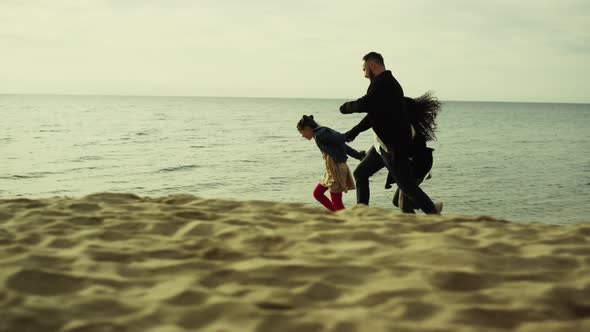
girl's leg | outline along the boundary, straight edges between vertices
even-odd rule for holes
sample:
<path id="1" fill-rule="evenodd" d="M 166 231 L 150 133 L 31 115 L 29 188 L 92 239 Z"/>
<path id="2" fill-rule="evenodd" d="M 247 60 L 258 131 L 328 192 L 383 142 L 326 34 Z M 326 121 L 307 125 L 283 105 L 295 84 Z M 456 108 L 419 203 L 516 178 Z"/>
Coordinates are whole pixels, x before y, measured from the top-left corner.
<path id="1" fill-rule="evenodd" d="M 340 192 L 341 193 L 330 192 L 331 200 L 335 211 L 341 210 L 345 208 L 343 204 L 342 197 L 342 193 Z"/>
<path id="2" fill-rule="evenodd" d="M 325 187 L 318 183 L 313 192 L 313 194 L 314 198 L 318 201 L 325 207 L 329 210 L 331 211 L 335 211 L 334 207 L 331 201 L 323 194 L 329 189 Z"/>

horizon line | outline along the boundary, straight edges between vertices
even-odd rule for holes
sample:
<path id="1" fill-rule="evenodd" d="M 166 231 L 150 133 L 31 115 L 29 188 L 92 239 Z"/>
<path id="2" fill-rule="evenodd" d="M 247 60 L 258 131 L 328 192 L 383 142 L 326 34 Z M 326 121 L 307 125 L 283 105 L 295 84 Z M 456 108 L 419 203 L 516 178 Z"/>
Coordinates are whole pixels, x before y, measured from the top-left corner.
<path id="1" fill-rule="evenodd" d="M 218 98 L 251 99 L 295 99 L 328 100 L 354 100 L 357 98 L 333 97 L 280 97 L 258 96 L 223 96 L 201 95 L 159 95 L 137 94 L 104 94 L 100 93 L 94 94 L 86 94 L 82 93 L 78 94 L 74 93 L 8 93 L 0 92 L 0 96 L 46 96 L 79 97 L 123 97 L 158 98 Z M 466 100 L 450 99 L 441 101 L 446 102 L 468 102 L 491 103 L 517 103 L 540 104 L 572 104 L 585 105 L 590 104 L 590 102 L 581 102 L 545 101 L 528 101 L 506 100 Z"/>

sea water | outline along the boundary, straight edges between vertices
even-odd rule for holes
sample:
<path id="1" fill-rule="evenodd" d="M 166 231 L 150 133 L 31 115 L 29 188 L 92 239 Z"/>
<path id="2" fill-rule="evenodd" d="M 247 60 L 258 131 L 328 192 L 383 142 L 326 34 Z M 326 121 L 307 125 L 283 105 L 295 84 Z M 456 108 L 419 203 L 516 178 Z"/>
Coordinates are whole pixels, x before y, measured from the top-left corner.
<path id="1" fill-rule="evenodd" d="M 363 114 L 341 115 L 337 109 L 345 100 L 323 99 L 222 98 L 206 97 L 45 96 L 31 95 L 0 95 L 0 198 L 70 196 L 80 196 L 97 192 L 129 192 L 144 196 L 160 196 L 175 193 L 186 193 L 204 197 L 305 203 L 318 206 L 312 196 L 312 191 L 325 170 L 321 154 L 314 142 L 303 139 L 295 128 L 302 114 L 312 114 L 320 124 L 345 133 L 362 119 Z M 489 215 L 516 221 L 538 221 L 550 223 L 570 223 L 590 220 L 590 104 L 561 104 L 445 101 L 438 119 L 437 141 L 428 144 L 435 149 L 432 177 L 421 185 L 435 202 L 444 201 L 446 214 Z M 393 209 L 391 202 L 393 190 L 384 190 L 386 169 L 371 178 L 371 205 Z M 367 150 L 373 143 L 373 133 L 368 129 L 349 145 L 360 150 Z M 351 206 L 357 202 L 353 191 L 344 195 L 344 205 Z M 353 170 L 359 162 L 349 157 L 348 165 Z"/>

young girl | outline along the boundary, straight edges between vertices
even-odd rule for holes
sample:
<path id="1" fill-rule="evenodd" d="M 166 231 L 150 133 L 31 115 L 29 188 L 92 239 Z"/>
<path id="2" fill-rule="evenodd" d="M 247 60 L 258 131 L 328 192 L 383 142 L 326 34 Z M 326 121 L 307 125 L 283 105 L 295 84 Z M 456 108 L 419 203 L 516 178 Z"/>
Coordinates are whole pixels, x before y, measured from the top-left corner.
<path id="1" fill-rule="evenodd" d="M 346 163 L 347 155 L 361 160 L 364 156 L 364 152 L 357 151 L 349 147 L 345 142 L 345 135 L 327 127 L 320 126 L 314 120 L 313 115 L 308 116 L 304 115 L 298 123 L 297 128 L 303 137 L 308 140 L 315 139 L 316 143 L 320 150 L 325 161 L 326 171 L 313 192 L 313 196 L 317 200 L 330 211 L 336 211 L 344 209 L 342 198 L 342 192 L 355 189 L 353 177 Z M 324 195 L 329 188 L 331 200 Z"/>

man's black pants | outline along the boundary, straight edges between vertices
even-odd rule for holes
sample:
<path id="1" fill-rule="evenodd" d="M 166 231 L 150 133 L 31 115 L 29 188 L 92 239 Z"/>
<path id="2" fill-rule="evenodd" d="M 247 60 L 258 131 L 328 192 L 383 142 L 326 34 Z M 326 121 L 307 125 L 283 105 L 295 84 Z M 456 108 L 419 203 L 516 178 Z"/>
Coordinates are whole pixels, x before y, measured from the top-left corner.
<path id="1" fill-rule="evenodd" d="M 357 204 L 364 204 L 368 205 L 370 197 L 369 178 L 385 166 L 393 176 L 400 190 L 412 201 L 412 205 L 428 214 L 437 213 L 436 209 L 432 201 L 425 192 L 421 189 L 412 176 L 409 157 L 409 153 L 400 150 L 392 149 L 388 152 L 381 150 L 381 155 L 377 152 L 375 148 L 371 147 L 364 158 L 354 171 L 354 175 L 356 184 Z"/>

